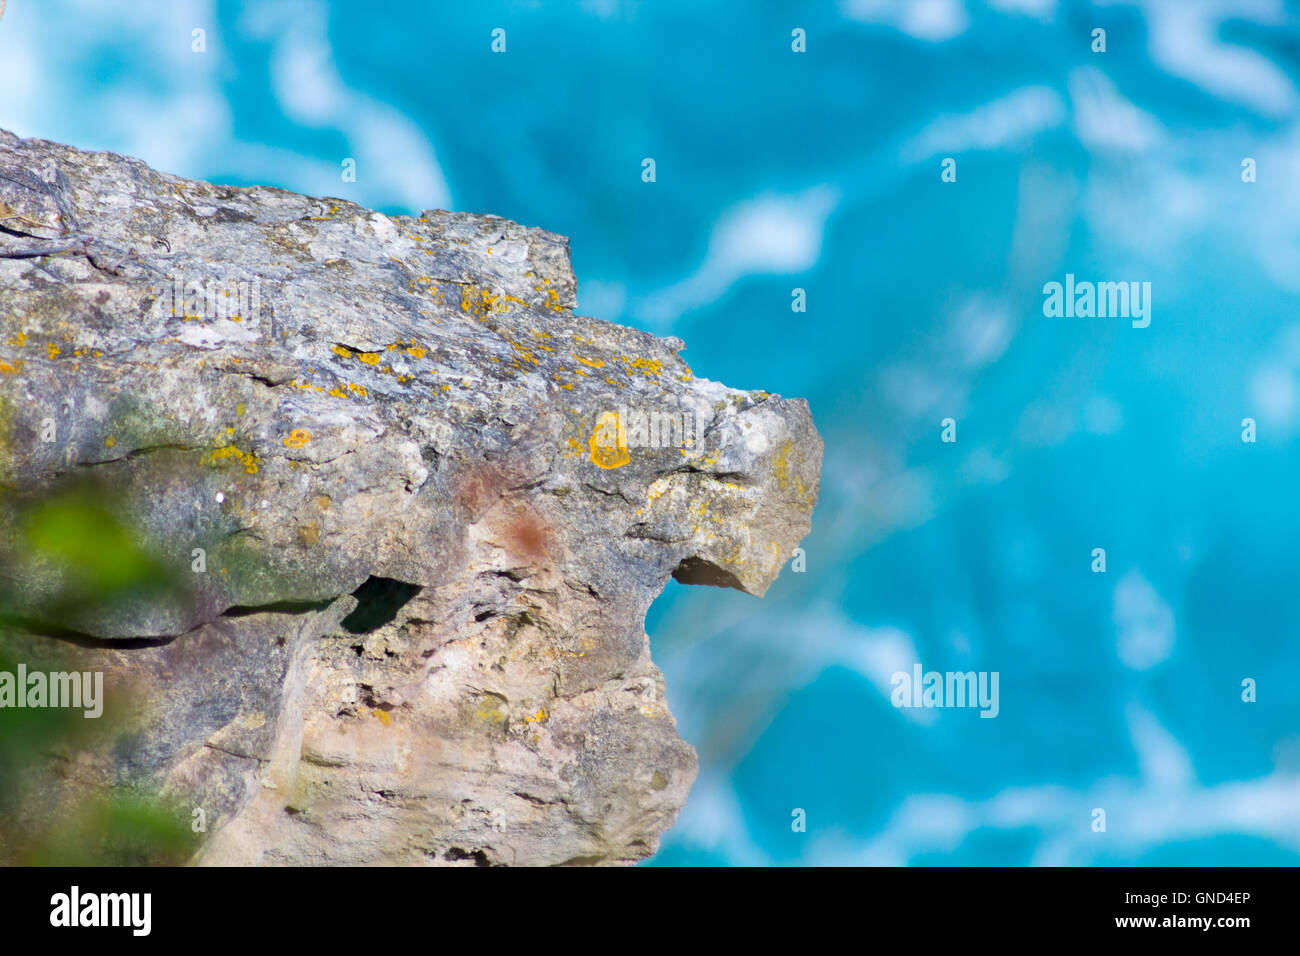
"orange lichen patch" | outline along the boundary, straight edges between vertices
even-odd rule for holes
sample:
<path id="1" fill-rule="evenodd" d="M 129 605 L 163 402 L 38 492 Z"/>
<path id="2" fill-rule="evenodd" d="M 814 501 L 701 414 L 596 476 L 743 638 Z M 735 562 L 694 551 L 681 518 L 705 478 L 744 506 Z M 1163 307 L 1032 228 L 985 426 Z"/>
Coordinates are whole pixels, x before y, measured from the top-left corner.
<path id="1" fill-rule="evenodd" d="M 381 360 L 381 353 L 375 352 L 358 352 L 356 354 L 360 361 L 371 366 L 375 366 L 379 364 Z"/>
<path id="2" fill-rule="evenodd" d="M 348 383 L 348 388 L 352 393 L 364 396 L 368 394 L 366 387 L 356 383 Z"/>
<path id="3" fill-rule="evenodd" d="M 622 430 L 621 424 L 617 412 L 604 412 L 600 416 L 589 440 L 590 460 L 599 467 L 606 470 L 618 468 L 630 463 L 630 456 Z"/>
<path id="4" fill-rule="evenodd" d="M 424 358 L 427 353 L 424 348 L 412 342 L 412 344 L 405 349 L 406 353 L 416 358 Z"/>
<path id="5" fill-rule="evenodd" d="M 591 368 L 600 368 L 604 367 L 605 363 L 602 359 L 586 359 L 574 353 L 574 358 L 581 364 Z"/>
<path id="6" fill-rule="evenodd" d="M 789 468 L 789 456 L 794 444 L 791 440 L 787 440 L 774 457 L 774 468 L 779 488 L 783 490 L 787 489 L 791 483 Z"/>
<path id="7" fill-rule="evenodd" d="M 721 456 L 721 449 L 714 449 L 701 454 L 697 453 L 693 455 L 688 449 L 682 449 L 682 455 L 691 459 L 697 467 L 704 469 L 710 468 L 717 463 Z"/>
<path id="8" fill-rule="evenodd" d="M 380 708 L 375 708 L 369 711 L 366 707 L 362 706 L 357 708 L 358 716 L 365 716 L 372 715 L 383 724 L 386 726 L 392 726 L 392 720 L 388 712 Z"/>
<path id="9" fill-rule="evenodd" d="M 770 554 L 772 559 L 769 567 L 774 569 L 780 563 L 780 553 L 779 544 L 775 541 L 770 541 L 766 550 Z"/>
<path id="10" fill-rule="evenodd" d="M 28 336 L 23 332 L 17 330 L 10 338 L 7 343 L 11 347 L 21 348 L 21 347 L 25 346 Z"/>
<path id="11" fill-rule="evenodd" d="M 467 284 L 461 289 L 460 300 L 460 310 L 481 317 L 490 312 L 497 297 L 475 285 Z"/>
<path id="12" fill-rule="evenodd" d="M 52 342 L 47 344 L 48 355 L 51 360 L 57 358 L 60 353 L 60 348 Z"/>
<path id="13" fill-rule="evenodd" d="M 539 649 L 536 653 L 545 660 L 572 659 L 580 659 L 586 657 L 586 652 L 562 651 L 550 646 Z"/>
<path id="14" fill-rule="evenodd" d="M 291 383 L 295 388 L 313 390 L 324 394 L 327 391 L 322 387 L 304 382 L 300 382 L 295 378 Z"/>
<path id="15" fill-rule="evenodd" d="M 535 365 L 540 365 L 540 360 L 535 357 L 530 349 L 525 348 L 507 337 L 509 344 L 519 353 L 517 358 L 531 362 Z"/>
<path id="16" fill-rule="evenodd" d="M 484 694 L 474 714 L 475 719 L 488 723 L 499 724 L 505 724 L 508 720 L 508 714 L 502 711 L 496 702 L 499 698 L 491 694 Z"/>
<path id="17" fill-rule="evenodd" d="M 0 360 L 0 374 L 15 374 L 21 370 L 23 362 L 17 360 L 16 364 L 11 364 L 3 360 Z"/>
<path id="18" fill-rule="evenodd" d="M 337 386 L 329 390 L 328 395 L 339 398 L 348 398 L 347 394 L 341 387 Z"/>
<path id="19" fill-rule="evenodd" d="M 333 352 L 345 358 L 350 358 L 353 354 L 351 350 L 341 345 L 335 344 L 332 348 Z"/>
<path id="20" fill-rule="evenodd" d="M 112 449 L 116 444 L 116 438 L 113 436 L 108 436 L 105 440 L 105 447 Z"/>
<path id="21" fill-rule="evenodd" d="M 792 487 L 796 495 L 806 504 L 810 507 L 815 503 L 815 491 L 806 487 L 798 473 L 791 470 L 790 455 L 794 453 L 799 463 L 803 462 L 802 452 L 795 450 L 791 440 L 787 440 L 774 456 L 773 466 L 779 487 L 784 490 Z"/>
<path id="22" fill-rule="evenodd" d="M 216 464 L 231 460 L 237 461 L 243 465 L 247 473 L 252 474 L 258 473 L 259 467 L 259 459 L 251 452 L 244 452 L 232 445 L 216 448 L 207 458 L 208 464 Z"/>
<path id="23" fill-rule="evenodd" d="M 641 370 L 646 377 L 658 377 L 662 370 L 662 363 L 657 360 L 644 359 L 638 358 L 629 362 L 629 374 L 631 369 L 636 369 Z"/>
<path id="24" fill-rule="evenodd" d="M 304 446 L 311 440 L 311 433 L 303 429 L 295 429 L 283 440 L 283 444 L 287 447 L 296 449 Z"/>

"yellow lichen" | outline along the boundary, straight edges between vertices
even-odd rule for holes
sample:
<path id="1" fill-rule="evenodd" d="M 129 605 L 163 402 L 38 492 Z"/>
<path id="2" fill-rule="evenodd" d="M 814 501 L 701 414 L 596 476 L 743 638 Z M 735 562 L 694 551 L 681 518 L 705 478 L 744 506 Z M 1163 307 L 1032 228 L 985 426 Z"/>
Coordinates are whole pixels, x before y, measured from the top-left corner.
<path id="1" fill-rule="evenodd" d="M 243 465 L 247 473 L 252 474 L 258 473 L 259 467 L 259 459 L 251 452 L 244 452 L 231 444 L 214 450 L 208 457 L 208 463 L 215 464 L 233 459 Z"/>
<path id="2" fill-rule="evenodd" d="M 624 466 L 630 462 L 630 456 L 623 433 L 618 414 L 614 412 L 605 412 L 600 415 L 589 441 L 590 460 L 600 468 L 608 470 Z"/>

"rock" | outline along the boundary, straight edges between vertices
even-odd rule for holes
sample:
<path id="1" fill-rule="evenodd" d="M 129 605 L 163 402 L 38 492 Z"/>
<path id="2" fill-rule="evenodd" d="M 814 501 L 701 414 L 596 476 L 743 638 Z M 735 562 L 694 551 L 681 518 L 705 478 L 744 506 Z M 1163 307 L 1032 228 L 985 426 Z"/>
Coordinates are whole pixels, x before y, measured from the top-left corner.
<path id="1" fill-rule="evenodd" d="M 53 787 L 130 786 L 164 794 L 211 821 L 199 863 L 561 864 L 635 861 L 649 855 L 682 806 L 696 771 L 695 752 L 678 737 L 642 622 L 670 577 L 763 595 L 805 533 L 816 501 L 822 448 L 805 402 L 696 379 L 679 354 L 685 344 L 576 314 L 576 284 L 564 237 L 497 218 L 436 210 L 394 218 L 339 200 L 178 179 L 125 157 L 0 134 L 0 548 L 11 653 L 53 654 L 104 673 L 132 719 Z M 155 583 L 104 601 L 81 600 L 76 569 L 41 552 L 40 502 L 87 487 L 139 543 Z"/>

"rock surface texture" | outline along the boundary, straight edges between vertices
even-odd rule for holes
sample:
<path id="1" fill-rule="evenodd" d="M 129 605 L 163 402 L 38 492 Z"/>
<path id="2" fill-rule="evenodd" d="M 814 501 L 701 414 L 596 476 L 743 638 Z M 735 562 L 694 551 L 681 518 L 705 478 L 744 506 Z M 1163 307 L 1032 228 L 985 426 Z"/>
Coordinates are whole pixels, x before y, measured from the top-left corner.
<path id="1" fill-rule="evenodd" d="M 823 450 L 805 402 L 697 379 L 679 355 L 684 343 L 579 315 L 566 238 L 494 217 L 439 211 L 394 218 L 339 200 L 180 179 L 121 156 L 0 134 L 0 518 L 14 608 L 4 633 L 11 655 L 45 644 L 62 646 L 131 700 L 132 726 L 98 754 L 68 760 L 60 785 L 145 787 L 205 811 L 210 829 L 196 862 L 228 864 L 540 864 L 632 862 L 650 855 L 684 803 L 696 771 L 695 753 L 678 735 L 642 622 L 670 578 L 763 594 L 810 526 Z M 185 585 L 98 607 L 59 610 L 64 570 L 20 557 L 23 504 L 88 477 L 120 496 L 122 517 Z"/>

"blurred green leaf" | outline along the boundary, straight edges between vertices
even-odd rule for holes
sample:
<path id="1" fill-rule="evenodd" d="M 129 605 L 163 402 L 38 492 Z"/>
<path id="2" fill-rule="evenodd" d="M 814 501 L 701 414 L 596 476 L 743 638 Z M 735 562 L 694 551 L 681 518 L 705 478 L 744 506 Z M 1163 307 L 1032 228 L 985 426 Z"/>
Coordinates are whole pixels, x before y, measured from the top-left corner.
<path id="1" fill-rule="evenodd" d="M 80 787 L 67 772 L 79 755 L 96 754 L 101 762 L 139 714 L 130 699 L 111 700 L 102 718 L 87 721 L 82 710 L 63 708 L 0 708 L 0 864 L 37 865 L 164 865 L 185 863 L 198 847 L 184 812 L 151 794 L 126 787 Z M 21 661 L 29 672 L 94 669 L 94 656 L 73 664 L 87 649 L 16 626 L 19 621 L 32 628 L 30 602 L 16 602 L 18 583 L 33 572 L 54 585 L 52 594 L 40 605 L 38 617 L 57 622 L 83 612 L 100 612 L 132 601 L 175 598 L 182 585 L 131 528 L 117 495 L 97 482 L 79 480 L 30 498 L 0 488 L 0 552 L 0 669 L 15 674 Z M 5 631 L 4 621 L 16 622 L 14 629 Z"/>

